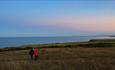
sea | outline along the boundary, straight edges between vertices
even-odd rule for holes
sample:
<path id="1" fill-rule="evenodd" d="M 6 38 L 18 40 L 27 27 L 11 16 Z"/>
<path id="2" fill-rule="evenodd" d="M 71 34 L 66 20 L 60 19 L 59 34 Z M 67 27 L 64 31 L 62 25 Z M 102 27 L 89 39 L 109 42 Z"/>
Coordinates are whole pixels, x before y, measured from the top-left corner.
<path id="1" fill-rule="evenodd" d="M 57 43 L 72 42 L 81 42 L 88 41 L 92 39 L 115 39 L 115 37 L 101 36 L 64 36 L 66 37 L 62 36 L 64 37 L 0 37 L 0 48 L 10 47 L 14 47 L 26 45 L 37 44 L 44 44 L 53 43 Z"/>

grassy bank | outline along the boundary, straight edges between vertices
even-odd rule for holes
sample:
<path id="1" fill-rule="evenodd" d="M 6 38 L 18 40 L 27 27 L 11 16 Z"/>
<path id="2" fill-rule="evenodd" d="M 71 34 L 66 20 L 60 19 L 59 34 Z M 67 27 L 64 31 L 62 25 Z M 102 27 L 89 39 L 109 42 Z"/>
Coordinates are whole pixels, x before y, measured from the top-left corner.
<path id="1" fill-rule="evenodd" d="M 31 62 L 29 58 L 28 52 L 29 50 L 10 51 L 0 52 L 0 70 L 115 70 L 115 49 L 114 47 L 110 48 L 85 48 L 79 47 L 77 48 L 43 48 L 40 50 L 44 50 L 43 55 L 40 56 L 40 61 L 43 63 L 39 64 L 40 63 L 36 64 Z"/>
<path id="2" fill-rule="evenodd" d="M 59 43 L 54 44 L 50 44 L 36 45 L 29 45 L 20 47 L 19 46 L 20 50 L 18 48 L 10 49 L 10 48 L 4 51 L 0 52 L 0 70 L 115 70 L 115 42 L 113 41 L 99 41 L 95 40 L 97 41 L 82 42 L 78 42 L 64 43 L 57 44 Z M 31 61 L 28 54 L 29 50 L 30 47 L 35 47 L 39 49 L 42 53 L 39 58 L 40 58 L 39 63 L 36 64 L 31 62 Z"/>
<path id="3" fill-rule="evenodd" d="M 88 47 L 92 48 L 101 47 L 99 48 L 104 47 L 115 47 L 115 39 L 95 39 L 91 40 L 87 42 L 71 42 L 61 43 L 57 43 L 43 44 L 39 44 L 25 45 L 17 47 L 13 47 L 1 48 L 0 51 L 4 51 L 17 50 L 22 50 L 31 49 L 32 47 L 40 49 L 38 48 L 73 48 L 82 47 L 87 48 Z"/>

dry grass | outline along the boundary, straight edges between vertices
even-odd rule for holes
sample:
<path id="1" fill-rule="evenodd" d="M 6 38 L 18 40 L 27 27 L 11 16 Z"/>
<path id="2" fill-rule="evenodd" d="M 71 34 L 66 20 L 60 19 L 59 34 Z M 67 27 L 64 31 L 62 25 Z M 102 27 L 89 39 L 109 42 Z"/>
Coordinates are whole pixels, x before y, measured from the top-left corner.
<path id="1" fill-rule="evenodd" d="M 79 47 L 75 48 L 48 48 L 42 49 L 40 50 L 44 50 L 43 54 L 44 55 L 40 56 L 40 60 L 42 61 L 42 64 L 36 64 L 31 62 L 29 58 L 28 51 L 29 50 L 12 51 L 8 51 L 0 52 L 0 70 L 115 70 L 115 47 L 107 48 L 88 48 Z"/>

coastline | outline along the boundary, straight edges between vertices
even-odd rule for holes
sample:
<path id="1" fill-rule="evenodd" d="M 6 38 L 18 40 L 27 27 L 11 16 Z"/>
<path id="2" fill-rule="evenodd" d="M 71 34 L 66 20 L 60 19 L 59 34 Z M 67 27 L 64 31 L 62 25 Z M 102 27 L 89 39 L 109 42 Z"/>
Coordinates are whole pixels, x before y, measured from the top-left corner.
<path id="1" fill-rule="evenodd" d="M 101 47 L 105 48 L 103 47 L 115 47 L 115 39 L 90 39 L 92 40 L 81 42 L 70 42 L 60 43 L 56 43 L 42 44 L 37 44 L 25 45 L 14 47 L 10 47 L 0 48 L 0 51 L 6 51 L 19 50 L 25 50 L 33 48 L 39 48 L 37 49 L 42 48 L 73 48 L 82 47 L 87 48 L 85 47 L 94 48 L 99 47 L 97 48 Z"/>

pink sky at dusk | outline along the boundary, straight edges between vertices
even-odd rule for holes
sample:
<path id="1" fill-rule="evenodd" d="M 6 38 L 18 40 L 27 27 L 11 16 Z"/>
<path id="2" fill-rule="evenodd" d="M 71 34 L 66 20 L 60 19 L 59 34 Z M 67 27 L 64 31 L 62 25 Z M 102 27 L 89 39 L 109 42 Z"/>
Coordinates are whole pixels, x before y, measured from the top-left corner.
<path id="1" fill-rule="evenodd" d="M 83 35 L 114 35 L 115 33 L 115 1 L 96 1 L 98 0 L 92 1 L 80 1 L 82 0 L 74 1 L 70 1 L 72 0 L 66 1 L 54 1 L 48 0 L 50 1 L 0 1 L 0 9 L 1 7 L 0 16 L 0 36 L 40 36 L 64 36 Z"/>
<path id="2" fill-rule="evenodd" d="M 41 20 L 35 20 L 29 21 L 30 23 L 25 24 L 30 27 L 44 26 L 48 27 L 46 26 L 53 27 L 57 27 L 65 29 L 69 29 L 73 31 L 79 30 L 85 32 L 114 32 L 115 30 L 115 19 L 114 21 L 115 17 L 115 16 L 80 16 L 76 17 L 64 17 L 58 18 L 54 19 L 56 18 L 52 18 Z"/>

